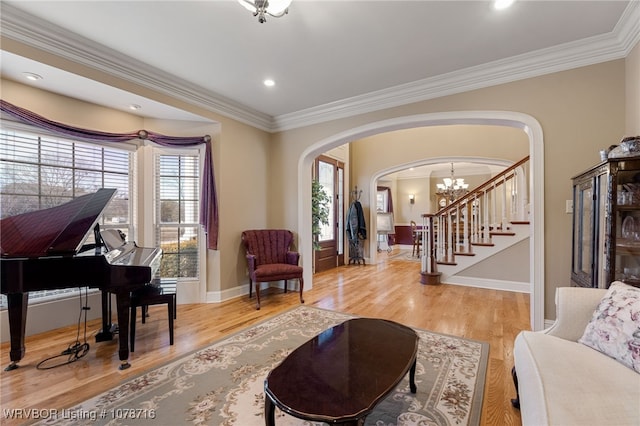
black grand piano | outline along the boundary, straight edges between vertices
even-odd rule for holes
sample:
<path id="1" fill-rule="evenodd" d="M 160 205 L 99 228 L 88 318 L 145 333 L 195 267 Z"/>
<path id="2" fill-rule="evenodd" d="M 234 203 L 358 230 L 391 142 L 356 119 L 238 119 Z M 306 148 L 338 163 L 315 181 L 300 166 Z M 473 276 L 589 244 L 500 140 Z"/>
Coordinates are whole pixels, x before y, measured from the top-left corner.
<path id="1" fill-rule="evenodd" d="M 103 211 L 115 194 L 116 189 L 101 189 L 94 193 L 78 197 L 60 206 L 0 219 L 0 281 L 1 293 L 7 296 L 11 343 L 9 366 L 5 370 L 15 369 L 25 353 L 25 331 L 28 302 L 28 292 L 33 291 L 83 287 L 100 288 L 103 292 L 102 312 L 103 322 L 102 333 L 110 333 L 110 313 L 107 308 L 109 292 L 116 295 L 121 370 L 129 367 L 129 325 L 131 292 L 143 287 L 150 283 L 160 264 L 162 253 L 161 249 L 138 247 L 134 242 L 124 243 L 117 247 L 104 248 L 97 223 Z M 96 244 L 84 244 L 93 231 Z M 109 340 L 103 335 L 102 340 Z"/>

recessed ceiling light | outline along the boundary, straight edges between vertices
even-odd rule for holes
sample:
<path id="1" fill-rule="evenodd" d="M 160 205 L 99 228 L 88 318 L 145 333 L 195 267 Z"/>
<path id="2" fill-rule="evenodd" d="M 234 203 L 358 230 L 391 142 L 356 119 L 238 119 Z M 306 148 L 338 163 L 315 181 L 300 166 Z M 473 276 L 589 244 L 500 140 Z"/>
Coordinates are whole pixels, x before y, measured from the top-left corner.
<path id="1" fill-rule="evenodd" d="M 515 0 L 495 0 L 494 3 L 494 8 L 498 10 L 506 9 L 507 8 L 513 4 Z"/>
<path id="2" fill-rule="evenodd" d="M 41 75 L 29 72 L 23 72 L 24 77 L 29 80 L 31 81 L 35 81 L 42 80 L 43 78 Z"/>
<path id="3" fill-rule="evenodd" d="M 263 82 L 264 85 L 268 87 L 272 87 L 275 86 L 275 81 L 271 79 L 265 79 Z"/>
<path id="4" fill-rule="evenodd" d="M 130 106 L 129 104 L 129 109 L 134 110 L 140 110 L 142 107 L 140 105 L 136 104 L 131 104 Z"/>

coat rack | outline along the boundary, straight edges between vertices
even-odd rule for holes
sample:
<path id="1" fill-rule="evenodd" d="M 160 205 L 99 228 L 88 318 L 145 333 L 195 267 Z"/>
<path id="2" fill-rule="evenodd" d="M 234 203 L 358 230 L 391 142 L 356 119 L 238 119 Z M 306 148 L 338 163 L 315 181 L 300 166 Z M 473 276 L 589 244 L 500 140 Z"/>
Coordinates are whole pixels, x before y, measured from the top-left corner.
<path id="1" fill-rule="evenodd" d="M 366 226 L 362 207 L 359 201 L 362 193 L 356 186 L 354 190 L 350 191 L 350 195 L 352 200 L 351 204 L 349 208 L 346 220 L 346 226 L 347 236 L 349 240 L 349 264 L 359 264 L 361 261 L 364 266 L 365 263 L 363 255 L 363 245 L 362 241 L 366 239 Z"/>
<path id="2" fill-rule="evenodd" d="M 362 193 L 362 190 L 358 190 L 357 184 L 354 190 L 350 191 L 350 195 L 352 200 L 355 201 L 359 201 Z"/>

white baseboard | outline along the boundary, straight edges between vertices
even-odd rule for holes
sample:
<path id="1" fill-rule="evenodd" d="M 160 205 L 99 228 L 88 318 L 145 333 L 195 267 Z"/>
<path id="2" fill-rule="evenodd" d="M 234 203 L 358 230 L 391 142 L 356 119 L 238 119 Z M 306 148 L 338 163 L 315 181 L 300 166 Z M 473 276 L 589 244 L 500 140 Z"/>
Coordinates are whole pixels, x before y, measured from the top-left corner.
<path id="1" fill-rule="evenodd" d="M 237 286 L 230 289 L 219 291 L 211 291 L 207 292 L 206 297 L 206 303 L 218 303 L 237 298 L 248 294 L 249 290 L 249 284 L 244 284 L 246 285 Z"/>
<path id="2" fill-rule="evenodd" d="M 59 299 L 46 302 L 30 304 L 27 310 L 27 318 L 25 336 L 29 336 L 78 323 L 81 312 L 80 303 L 77 297 Z M 87 319 L 90 320 L 101 317 L 101 292 L 96 292 L 88 296 L 88 305 L 90 309 L 87 313 Z M 8 310 L 5 309 L 0 312 L 0 341 L 5 342 L 10 340 L 9 324 L 8 317 Z M 69 337 L 74 340 L 75 335 Z"/>
<path id="3" fill-rule="evenodd" d="M 219 291 L 213 291 L 207 292 L 206 299 L 206 303 L 219 303 L 241 297 L 248 297 L 249 291 L 249 282 L 229 289 Z M 284 289 L 284 281 L 268 283 L 261 283 L 260 288 L 262 290 L 273 287 Z M 298 291 L 299 287 L 297 281 L 290 281 L 288 285 L 288 291 Z M 311 289 L 311 286 L 305 284 L 305 290 Z"/>
<path id="4" fill-rule="evenodd" d="M 499 280 L 480 278 L 457 276 L 451 276 L 446 279 L 446 283 L 449 284 L 460 285 L 472 287 L 508 291 L 524 293 L 530 293 L 530 284 L 527 282 L 522 282 Z"/>

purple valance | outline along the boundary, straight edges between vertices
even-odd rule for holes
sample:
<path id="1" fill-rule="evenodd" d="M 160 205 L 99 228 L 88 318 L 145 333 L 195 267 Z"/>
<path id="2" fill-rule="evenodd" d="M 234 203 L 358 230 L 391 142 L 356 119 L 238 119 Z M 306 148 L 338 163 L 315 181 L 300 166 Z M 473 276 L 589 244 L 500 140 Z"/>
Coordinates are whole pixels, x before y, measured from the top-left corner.
<path id="1" fill-rule="evenodd" d="M 218 220 L 218 211 L 217 198 L 212 159 L 211 137 L 207 135 L 200 137 L 180 137 L 168 136 L 144 130 L 127 133 L 111 133 L 79 128 L 52 121 L 25 109 L 16 106 L 0 99 L 0 110 L 22 122 L 53 133 L 78 140 L 101 142 L 124 142 L 136 139 L 149 140 L 159 145 L 167 147 L 181 147 L 205 144 L 205 159 L 201 190 L 200 223 L 204 228 L 207 235 L 207 245 L 209 249 L 217 250 L 219 225 Z"/>

